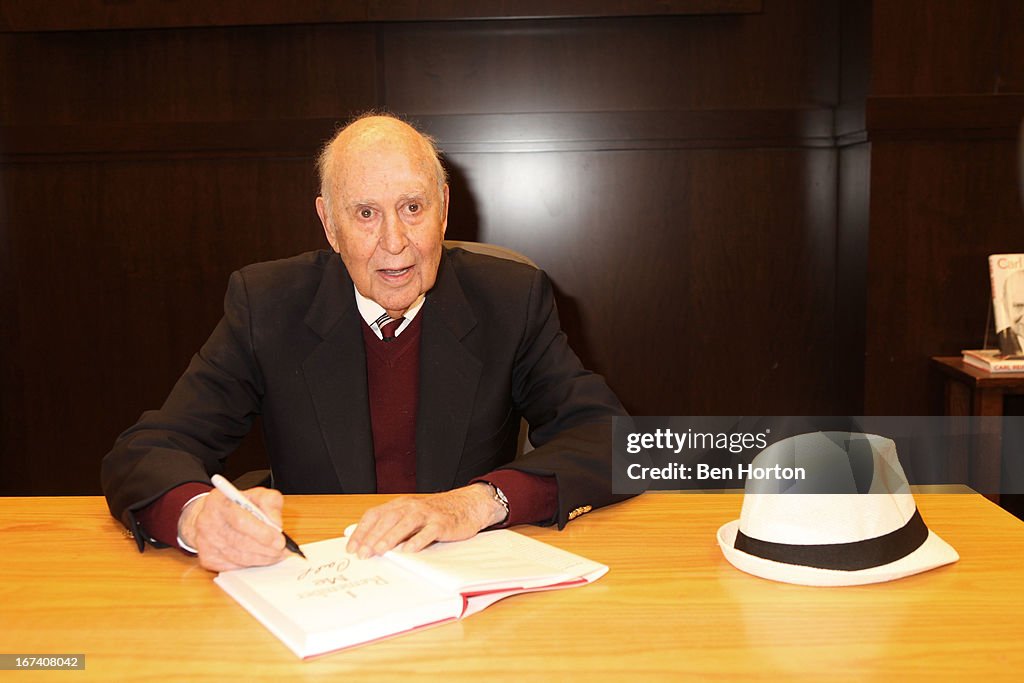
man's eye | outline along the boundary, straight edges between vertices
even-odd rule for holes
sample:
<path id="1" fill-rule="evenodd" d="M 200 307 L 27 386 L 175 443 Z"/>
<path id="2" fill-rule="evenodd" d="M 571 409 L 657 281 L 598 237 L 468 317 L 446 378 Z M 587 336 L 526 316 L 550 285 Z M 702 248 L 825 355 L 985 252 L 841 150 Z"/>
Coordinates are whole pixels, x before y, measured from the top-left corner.
<path id="1" fill-rule="evenodd" d="M 415 213 L 419 212 L 420 208 L 421 208 L 419 204 L 415 203 L 412 203 L 407 206 L 407 211 L 411 213 Z"/>
<path id="2" fill-rule="evenodd" d="M 368 219 L 372 217 L 373 213 L 369 208 L 364 208 L 359 211 L 359 216 L 364 219 Z"/>

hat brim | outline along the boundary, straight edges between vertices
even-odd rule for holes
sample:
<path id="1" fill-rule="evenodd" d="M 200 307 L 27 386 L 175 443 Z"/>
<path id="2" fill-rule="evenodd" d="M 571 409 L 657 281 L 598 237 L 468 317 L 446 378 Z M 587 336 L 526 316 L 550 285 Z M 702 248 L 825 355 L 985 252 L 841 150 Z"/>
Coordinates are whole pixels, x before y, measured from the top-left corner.
<path id="1" fill-rule="evenodd" d="M 735 520 L 720 527 L 717 533 L 718 543 L 727 560 L 735 567 L 749 574 L 776 581 L 809 586 L 847 586 L 886 582 L 929 570 L 958 561 L 959 555 L 954 549 L 930 529 L 927 540 L 913 552 L 892 563 L 855 571 L 845 571 L 782 563 L 751 555 L 735 548 L 735 542 L 740 520 Z"/>

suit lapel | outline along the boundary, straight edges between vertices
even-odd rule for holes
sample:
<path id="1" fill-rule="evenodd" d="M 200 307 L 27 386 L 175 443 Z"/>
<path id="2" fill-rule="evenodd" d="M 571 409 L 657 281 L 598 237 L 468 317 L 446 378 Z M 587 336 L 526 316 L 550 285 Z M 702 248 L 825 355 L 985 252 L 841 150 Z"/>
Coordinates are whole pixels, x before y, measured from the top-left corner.
<path id="1" fill-rule="evenodd" d="M 325 267 L 320 286 L 304 322 L 323 340 L 303 362 L 303 370 L 329 456 L 344 493 L 371 493 L 377 491 L 366 372 L 366 360 L 361 329 L 361 318 L 355 304 L 351 280 L 340 258 L 335 254 Z"/>
<path id="2" fill-rule="evenodd" d="M 422 321 L 420 360 L 420 389 L 416 435 L 417 449 L 417 490 L 423 492 L 447 490 L 453 486 L 465 443 L 482 368 L 482 362 L 463 345 L 463 339 L 476 325 L 476 319 L 445 252 L 442 257 L 437 280 L 421 311 Z"/>

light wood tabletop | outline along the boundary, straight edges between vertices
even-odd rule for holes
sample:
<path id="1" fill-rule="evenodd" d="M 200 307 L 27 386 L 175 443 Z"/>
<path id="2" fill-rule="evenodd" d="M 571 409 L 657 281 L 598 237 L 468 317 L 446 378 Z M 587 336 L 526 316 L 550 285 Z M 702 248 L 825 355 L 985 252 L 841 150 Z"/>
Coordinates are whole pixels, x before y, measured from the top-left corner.
<path id="1" fill-rule="evenodd" d="M 211 575 L 175 549 L 137 551 L 98 497 L 0 498 L 0 654 L 85 654 L 85 670 L 24 673 L 0 671 L 0 678 L 19 676 L 28 680 L 296 680 L 353 675 L 360 681 L 442 678 L 446 681 L 703 680 L 1017 680 L 1024 663 L 1024 524 L 976 494 L 918 494 L 917 499 L 926 523 L 960 552 L 959 563 L 887 584 L 837 588 L 813 588 L 776 583 L 741 573 L 725 561 L 715 542 L 716 529 L 739 515 L 742 495 L 652 493 L 583 516 L 561 531 L 526 526 L 516 530 L 610 566 L 609 573 L 593 585 L 569 590 L 514 596 L 466 619 L 303 662 L 214 584 Z M 288 496 L 284 525 L 301 544 L 336 536 L 367 507 L 387 496 Z"/>

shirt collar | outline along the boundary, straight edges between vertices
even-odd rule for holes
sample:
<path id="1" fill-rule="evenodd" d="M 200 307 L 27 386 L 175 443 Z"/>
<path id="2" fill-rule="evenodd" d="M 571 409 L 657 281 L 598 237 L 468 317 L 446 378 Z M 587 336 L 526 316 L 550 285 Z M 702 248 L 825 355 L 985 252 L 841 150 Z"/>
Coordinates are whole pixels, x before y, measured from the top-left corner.
<path id="1" fill-rule="evenodd" d="M 383 339 L 381 327 L 392 319 L 380 304 L 362 295 L 353 284 L 357 307 L 361 316 L 377 337 Z M 425 301 L 425 295 L 421 294 L 413 304 L 403 315 L 404 319 L 395 332 L 395 336 L 399 336 L 411 323 L 422 307 Z"/>

